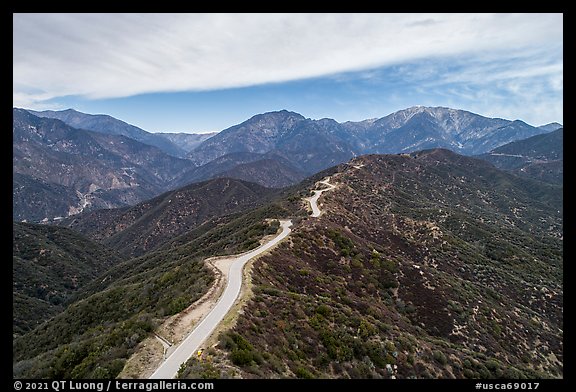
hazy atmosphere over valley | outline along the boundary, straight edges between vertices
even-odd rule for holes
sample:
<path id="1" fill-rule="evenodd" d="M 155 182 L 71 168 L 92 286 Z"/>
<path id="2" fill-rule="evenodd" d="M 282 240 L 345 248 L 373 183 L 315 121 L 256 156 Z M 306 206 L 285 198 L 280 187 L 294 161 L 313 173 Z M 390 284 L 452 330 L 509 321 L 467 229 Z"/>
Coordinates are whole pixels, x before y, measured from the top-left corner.
<path id="1" fill-rule="evenodd" d="M 13 18 L 13 286 L 13 388 L 33 388 L 30 379 L 79 380 L 76 389 L 137 388 L 136 379 L 175 379 L 206 389 L 218 389 L 220 379 L 233 379 L 238 388 L 250 379 L 371 379 L 376 384 L 416 379 L 429 385 L 436 379 L 461 379 L 463 388 L 492 389 L 516 379 L 530 389 L 564 383 L 563 258 L 563 17 L 561 13 L 499 14 L 326 14 L 54 14 L 14 13 Z"/>

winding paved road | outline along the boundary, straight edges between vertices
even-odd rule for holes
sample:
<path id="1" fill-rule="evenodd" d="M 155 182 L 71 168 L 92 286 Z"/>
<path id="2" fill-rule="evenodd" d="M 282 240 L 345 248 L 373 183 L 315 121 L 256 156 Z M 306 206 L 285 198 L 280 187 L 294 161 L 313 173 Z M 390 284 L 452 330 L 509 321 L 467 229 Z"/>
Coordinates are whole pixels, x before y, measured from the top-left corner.
<path id="1" fill-rule="evenodd" d="M 271 248 L 290 234 L 292 224 L 291 220 L 280 220 L 282 232 L 265 244 L 245 254 L 235 257 L 230 266 L 227 276 L 228 283 L 220 298 L 215 306 L 208 314 L 157 369 L 149 378 L 152 379 L 169 379 L 175 377 L 181 365 L 194 355 L 204 342 L 213 332 L 229 311 L 237 299 L 240 293 L 242 282 L 242 271 L 244 266 L 249 260 Z M 329 183 L 329 176 L 327 179 L 319 182 L 329 187 L 324 189 L 314 191 L 314 196 L 305 199 L 309 201 L 312 209 L 312 217 L 319 217 L 321 212 L 317 204 L 319 198 L 323 192 L 334 189 L 336 187 Z"/>
<path id="2" fill-rule="evenodd" d="M 186 362 L 200 347 L 203 342 L 209 337 L 231 308 L 240 294 L 242 282 L 242 271 L 244 266 L 249 260 L 271 248 L 290 234 L 292 224 L 291 220 L 280 220 L 282 232 L 270 241 L 263 245 L 247 253 L 236 257 L 232 263 L 228 272 L 228 283 L 221 297 L 215 306 L 210 312 L 195 328 L 174 351 L 149 378 L 152 379 L 169 379 L 175 377 L 182 363 Z"/>
<path id="3" fill-rule="evenodd" d="M 313 212 L 311 216 L 314 217 L 319 217 L 321 213 L 321 212 L 317 204 L 317 202 L 322 193 L 326 191 L 331 190 L 335 188 L 335 186 L 329 183 L 329 178 L 327 179 L 319 182 L 321 183 L 328 186 L 329 187 L 321 190 L 315 190 L 314 192 L 314 196 L 311 196 L 313 197 L 307 199 L 310 203 Z"/>

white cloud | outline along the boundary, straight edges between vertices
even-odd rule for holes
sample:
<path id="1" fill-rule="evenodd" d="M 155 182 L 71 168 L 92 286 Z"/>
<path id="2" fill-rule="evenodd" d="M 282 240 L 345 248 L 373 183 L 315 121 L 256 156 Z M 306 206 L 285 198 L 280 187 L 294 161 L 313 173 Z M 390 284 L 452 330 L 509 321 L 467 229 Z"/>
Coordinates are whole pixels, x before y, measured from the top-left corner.
<path id="1" fill-rule="evenodd" d="M 448 56 L 491 57 L 512 56 L 516 53 L 545 54 L 549 48 L 562 48 L 563 14 L 143 14 L 14 14 L 13 49 L 13 97 L 15 106 L 32 107 L 35 103 L 67 95 L 80 95 L 92 98 L 120 97 L 153 92 L 219 89 L 293 80 L 402 63 L 426 58 Z M 558 64 L 546 64 L 529 72 L 543 73 L 558 72 Z M 504 73 L 505 78 L 515 77 Z"/>
<path id="2" fill-rule="evenodd" d="M 412 100 L 420 98 L 419 104 L 435 106 L 446 106 L 464 109 L 491 117 L 501 117 L 511 119 L 520 119 L 534 125 L 555 121 L 563 122 L 563 65 L 561 45 L 556 44 L 548 46 L 539 46 L 515 51 L 507 56 L 497 56 L 493 54 L 481 56 L 453 56 L 440 59 L 432 58 L 403 64 L 390 68 L 391 79 L 399 80 L 405 83 L 405 95 L 414 90 L 418 96 L 408 96 Z M 406 98 L 400 102 L 406 103 Z"/>

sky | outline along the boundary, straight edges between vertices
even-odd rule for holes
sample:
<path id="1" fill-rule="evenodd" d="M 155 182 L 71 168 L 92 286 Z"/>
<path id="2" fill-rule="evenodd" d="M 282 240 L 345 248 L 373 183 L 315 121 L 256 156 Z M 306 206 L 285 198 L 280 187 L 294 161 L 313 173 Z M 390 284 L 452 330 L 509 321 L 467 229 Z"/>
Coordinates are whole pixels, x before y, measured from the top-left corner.
<path id="1" fill-rule="evenodd" d="M 71 108 L 90 114 L 107 114 L 152 132 L 178 132 L 201 133 L 223 130 L 260 113 L 285 109 L 297 112 L 311 119 L 332 118 L 340 122 L 378 118 L 412 106 L 443 106 L 511 120 L 519 119 L 536 126 L 552 122 L 563 123 L 563 14 L 557 14 L 268 14 L 13 14 L 13 107 L 40 110 L 61 110 Z"/>

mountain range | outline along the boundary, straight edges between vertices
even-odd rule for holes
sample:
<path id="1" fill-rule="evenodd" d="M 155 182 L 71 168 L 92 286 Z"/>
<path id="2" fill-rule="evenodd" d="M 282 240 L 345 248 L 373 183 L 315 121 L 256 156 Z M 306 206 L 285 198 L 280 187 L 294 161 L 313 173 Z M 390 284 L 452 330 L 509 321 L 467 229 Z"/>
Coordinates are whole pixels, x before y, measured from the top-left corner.
<path id="1" fill-rule="evenodd" d="M 107 115 L 94 115 L 84 113 L 71 109 L 60 111 L 39 111 L 27 110 L 32 114 L 38 117 L 57 119 L 62 121 L 72 127 L 112 135 L 122 135 L 145 144 L 151 145 L 158 148 L 168 154 L 180 158 L 184 158 L 187 153 L 203 141 L 214 135 L 214 133 L 199 134 L 181 133 L 150 133 L 140 128 Z"/>
<path id="2" fill-rule="evenodd" d="M 301 114 L 285 111 L 267 113 L 255 116 L 245 122 L 220 132 L 191 151 L 187 156 L 197 164 L 204 164 L 229 153 L 235 152 L 268 153 L 273 152 L 290 160 L 295 167 L 309 174 L 345 161 L 355 156 L 374 153 L 399 153 L 439 147 L 448 148 L 456 152 L 469 155 L 484 153 L 504 144 L 546 132 L 545 129 L 531 126 L 519 120 L 512 121 L 496 118 L 489 118 L 465 111 L 439 107 L 426 107 L 418 106 L 396 112 L 380 119 L 340 123 L 330 119 L 313 120 L 304 118 Z"/>
<path id="3" fill-rule="evenodd" d="M 465 111 L 439 107 L 423 107 L 419 106 L 399 111 L 379 119 L 339 123 L 330 119 L 312 120 L 285 110 L 257 115 L 242 123 L 215 134 L 198 135 L 174 134 L 153 134 L 106 115 L 89 115 L 72 110 L 39 112 L 14 109 L 13 152 L 13 216 L 15 220 L 36 222 L 70 216 L 82 211 L 131 205 L 185 185 L 218 177 L 230 177 L 278 188 L 296 184 L 305 177 L 363 154 L 408 152 L 426 148 L 445 147 L 463 154 L 483 154 L 507 143 L 547 132 L 560 124 L 533 127 L 519 120 L 514 121 L 485 117 Z"/>
<path id="4" fill-rule="evenodd" d="M 81 285 L 68 298 L 65 309 L 56 309 L 51 318 L 31 329 L 22 328 L 13 343 L 13 376 L 39 378 L 111 378 L 122 373 L 129 357 L 150 355 L 142 343 L 165 320 L 195 302 L 208 290 L 214 278 L 203 262 L 206 257 L 240 252 L 257 246 L 260 237 L 275 232 L 274 219 L 291 218 L 295 224 L 290 238 L 256 260 L 251 271 L 251 294 L 234 321 L 206 351 L 210 361 L 189 360 L 179 373 L 180 377 L 201 378 L 494 378 L 522 378 L 563 377 L 563 209 L 562 186 L 518 176 L 479 159 L 460 155 L 445 149 L 430 149 L 407 154 L 365 155 L 324 170 L 288 188 L 271 191 L 239 180 L 215 179 L 185 187 L 127 208 L 84 212 L 59 222 L 75 230 L 74 238 L 58 240 L 64 243 L 82 241 L 88 250 L 103 247 L 116 256 L 95 279 Z M 17 226 L 19 231 L 26 228 L 31 250 L 21 259 L 42 263 L 42 256 L 62 251 L 47 242 L 44 225 Z M 317 182 L 328 177 L 336 188 L 322 196 L 320 218 L 310 217 L 306 198 Z M 49 227 L 55 234 L 66 228 Z"/>
<path id="5" fill-rule="evenodd" d="M 74 128 L 57 119 L 37 117 L 24 110 L 13 109 L 13 187 L 14 191 L 13 212 L 14 219 L 36 221 L 57 217 L 65 217 L 88 209 L 117 207 L 134 204 L 157 195 L 167 190 L 167 183 L 194 165 L 190 161 L 173 157 L 152 146 L 121 135 L 114 135 Z M 59 193 L 64 197 L 59 200 Z"/>
<path id="6" fill-rule="evenodd" d="M 36 112 L 13 108 L 13 377 L 41 379 L 145 377 L 164 354 L 156 338 L 167 323 L 185 317 L 183 311 L 206 300 L 221 277 L 207 262 L 209 258 L 247 252 L 278 232 L 280 218 L 293 221 L 290 236 L 254 260 L 245 268 L 244 297 L 206 346 L 201 358 L 192 357 L 178 371 L 179 378 L 426 378 L 527 379 L 564 377 L 563 314 L 563 127 L 556 123 L 535 127 L 518 120 L 488 118 L 462 110 L 418 106 L 375 119 L 340 123 L 331 119 L 313 120 L 286 110 L 261 114 L 213 135 L 153 134 L 108 116 L 84 114 L 73 110 Z M 323 193 L 318 202 L 321 215 L 312 214 L 309 197 L 327 181 L 335 187 Z"/>

